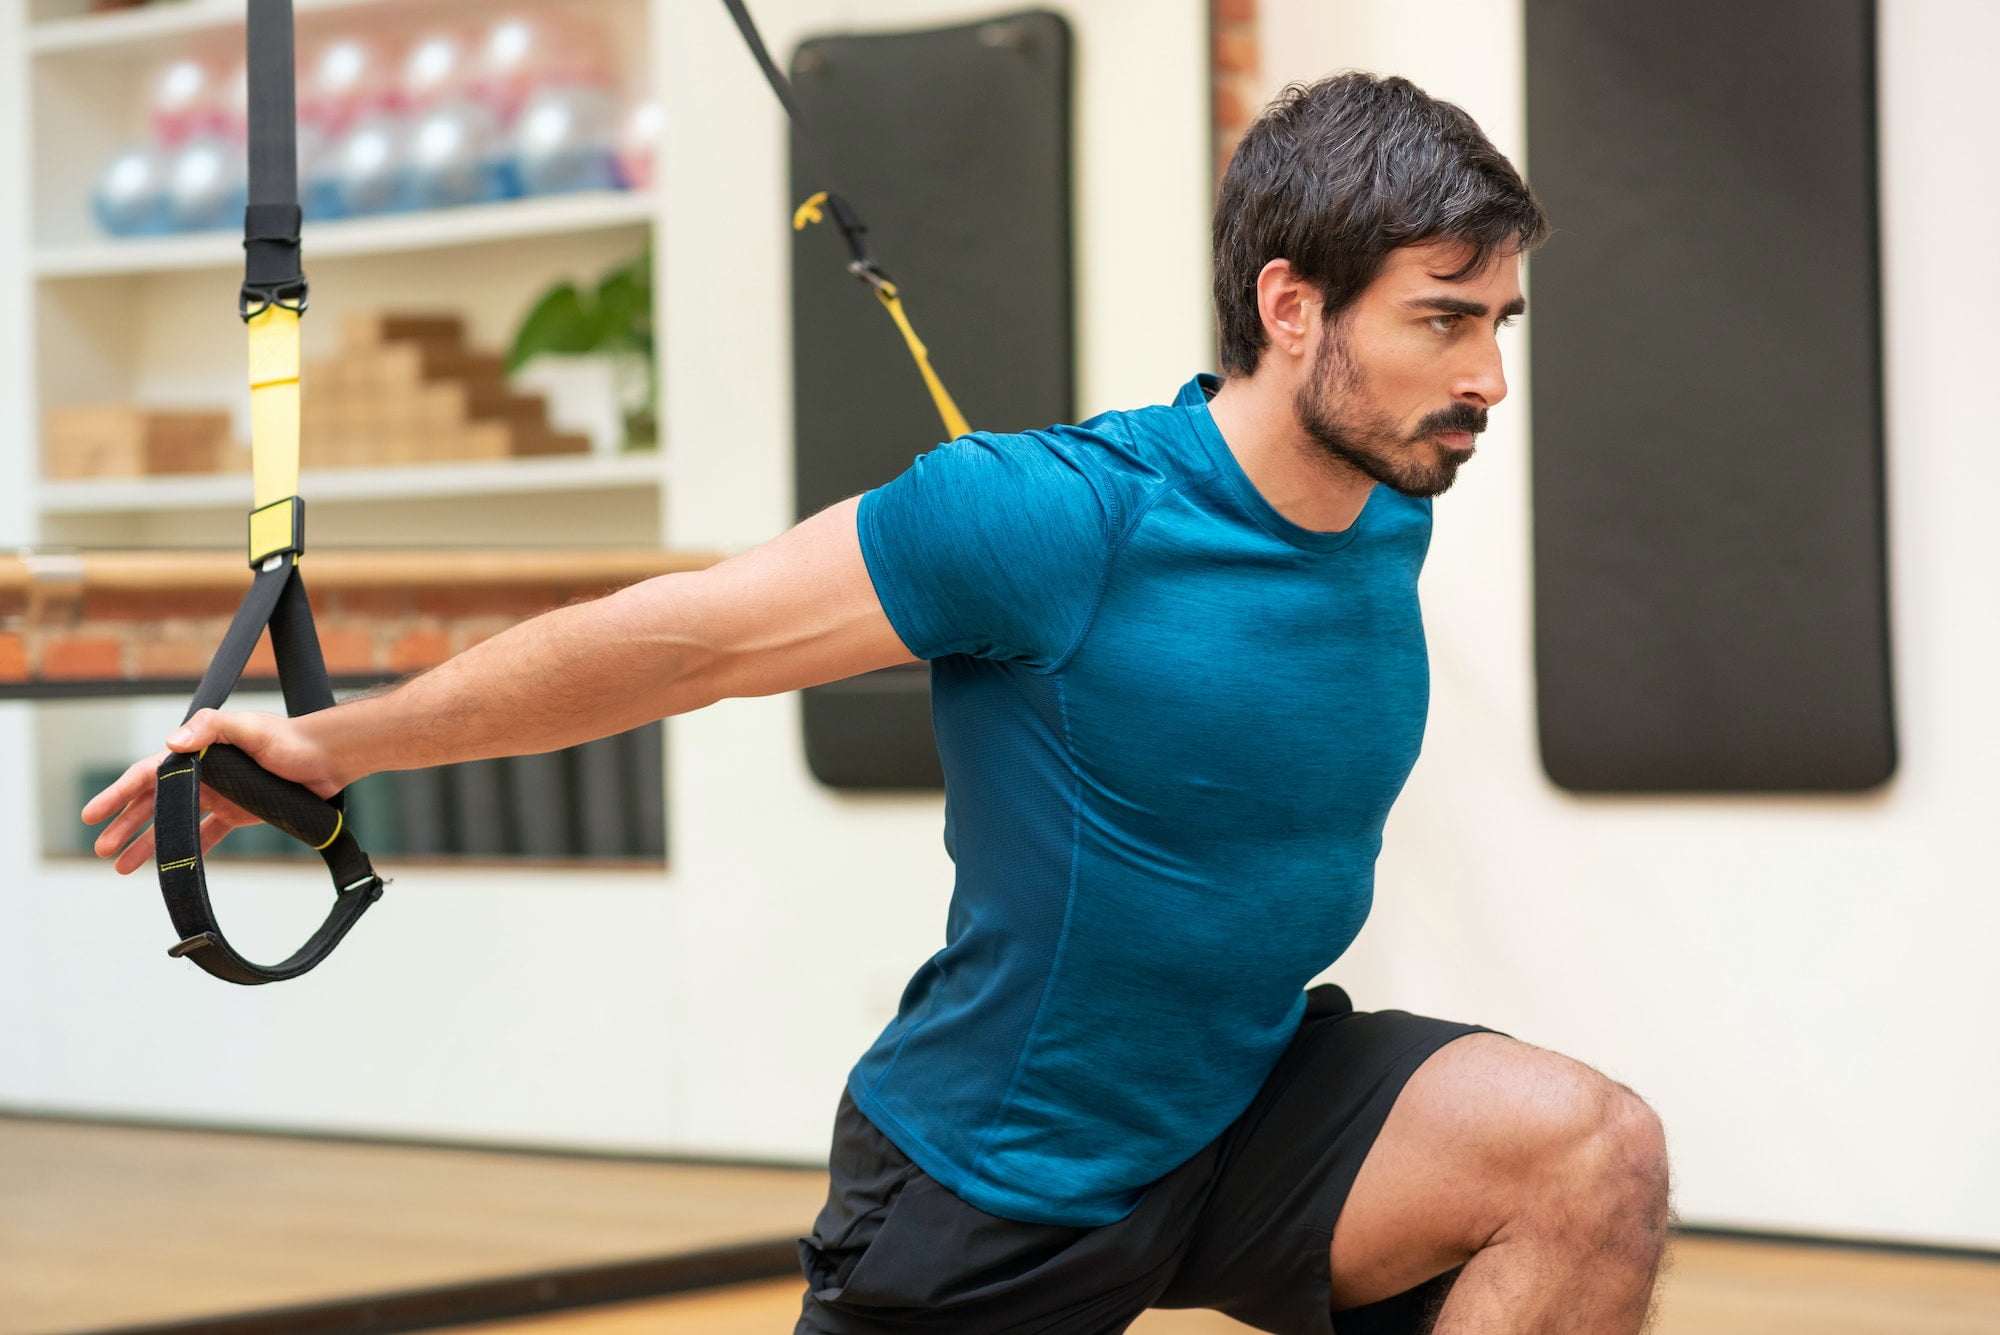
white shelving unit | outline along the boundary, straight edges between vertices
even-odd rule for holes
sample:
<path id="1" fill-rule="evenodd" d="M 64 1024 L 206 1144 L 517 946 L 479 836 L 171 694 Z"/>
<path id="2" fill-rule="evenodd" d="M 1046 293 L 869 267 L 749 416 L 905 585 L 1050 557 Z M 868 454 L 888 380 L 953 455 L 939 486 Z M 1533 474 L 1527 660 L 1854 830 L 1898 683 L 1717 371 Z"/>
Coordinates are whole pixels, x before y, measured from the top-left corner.
<path id="1" fill-rule="evenodd" d="M 644 227 L 650 223 L 653 206 L 650 196 L 627 190 L 521 199 L 425 212 L 307 223 L 302 230 L 302 251 L 315 259 L 389 255 L 512 240 L 562 237 L 583 233 Z M 240 235 L 221 231 L 164 237 L 82 240 L 37 247 L 32 266 L 37 278 L 131 277 L 178 271 L 240 268 L 244 257 Z"/>
<path id="2" fill-rule="evenodd" d="M 658 488 L 664 481 L 664 465 L 655 453 L 635 453 L 609 458 L 557 457 L 486 462 L 307 471 L 301 475 L 301 492 L 311 496 L 314 506 L 347 503 L 365 504 L 446 496 L 472 498 Z M 44 515 L 100 515 L 148 513 L 162 511 L 243 510 L 248 479 L 230 474 L 122 479 L 48 481 L 42 485 L 40 509 Z"/>
<path id="3" fill-rule="evenodd" d="M 121 401 L 153 406 L 230 406 L 247 437 L 241 326 L 233 313 L 241 237 L 230 231 L 138 238 L 109 238 L 92 221 L 86 201 L 92 180 L 110 154 L 140 131 L 146 71 L 183 53 L 224 64 L 241 51 L 243 0 L 185 0 L 91 15 L 80 0 L 32 0 L 9 8 L 26 101 L 28 181 L 18 183 L 31 226 L 27 278 L 35 366 L 31 404 L 17 420 L 17 441 L 38 442 L 43 412 L 56 407 Z M 302 246 L 313 306 L 303 328 L 308 360 L 331 352 L 344 313 L 361 309 L 450 310 L 463 314 L 475 345 L 503 350 L 533 299 L 561 277 L 588 284 L 656 239 L 659 205 L 652 192 L 606 191 L 306 224 Z M 317 542 L 394 545 L 420 510 L 426 527 L 475 546 L 500 543 L 638 546 L 664 544 L 664 467 L 656 453 L 330 471 L 309 475 L 303 485 Z M 31 542 L 85 545 L 219 546 L 233 543 L 249 482 L 233 475 L 56 482 L 31 471 Z M 408 36 L 444 22 L 467 30 L 508 10 L 501 0 L 294 0 L 302 45 L 348 29 Z M 565 0 L 564 7 L 603 26 L 628 95 L 647 87 L 651 0 Z"/>
<path id="4" fill-rule="evenodd" d="M 40 426 L 47 409 L 109 402 L 161 407 L 226 406 L 237 415 L 237 437 L 248 438 L 242 325 L 234 310 L 244 252 L 235 230 L 128 239 L 104 235 L 89 212 L 88 191 L 109 155 L 142 134 L 147 72 L 185 54 L 228 68 L 241 55 L 244 0 L 184 0 L 92 15 L 83 0 L 27 0 L 0 9 L 0 82 L 18 90 L 19 176 L 0 185 L 27 224 L 26 247 L 14 254 L 32 370 L 14 413 L 0 485 L 25 492 L 29 528 L 0 538 L 54 546 L 230 548 L 240 544 L 251 485 L 246 473 L 68 480 L 41 476 Z M 530 304 L 556 280 L 589 284 L 657 239 L 660 201 L 653 192 L 601 191 L 305 224 L 302 255 L 313 293 L 303 329 L 308 363 L 334 351 L 344 314 L 366 310 L 449 311 L 463 315 L 474 346 L 503 352 Z M 610 456 L 568 456 L 309 471 L 300 483 L 316 548 L 449 544 L 473 547 L 657 547 L 667 540 L 664 454 L 655 450 Z M 301 46 L 347 31 L 406 37 L 445 23 L 469 32 L 513 7 L 500 0 L 294 0 Z M 143 703 L 105 702 L 39 711 L 39 751 L 67 773 L 124 731 Z M 626 95 L 647 89 L 653 0 L 559 0 L 563 7 L 604 27 Z M 71 780 L 52 774 L 50 788 L 67 793 Z"/>
<path id="5" fill-rule="evenodd" d="M 27 46 L 35 53 L 104 50 L 144 45 L 239 27 L 242 19 L 242 0 L 180 0 L 133 9 L 42 19 L 29 25 Z M 300 18 L 392 2 L 388 0 L 294 0 L 294 11 Z"/>

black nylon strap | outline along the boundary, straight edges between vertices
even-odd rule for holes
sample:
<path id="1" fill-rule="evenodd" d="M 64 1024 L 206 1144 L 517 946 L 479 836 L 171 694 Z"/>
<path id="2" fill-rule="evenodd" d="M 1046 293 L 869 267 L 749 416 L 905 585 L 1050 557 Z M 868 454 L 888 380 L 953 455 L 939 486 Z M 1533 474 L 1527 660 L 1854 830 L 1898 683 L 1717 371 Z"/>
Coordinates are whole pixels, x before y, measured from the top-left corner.
<path id="1" fill-rule="evenodd" d="M 236 984 L 253 985 L 297 977 L 323 961 L 384 887 L 346 823 L 342 794 L 324 800 L 302 786 L 269 773 L 239 749 L 219 743 L 202 755 L 170 754 L 157 772 L 154 834 L 162 894 L 180 939 L 169 954 L 191 959 L 210 974 Z M 249 0 L 246 39 L 249 129 L 244 281 L 238 311 L 247 318 L 274 304 L 304 312 L 307 290 L 300 263 L 300 212 L 297 192 L 293 20 L 291 0 Z M 203 778 L 212 789 L 319 852 L 333 879 L 337 899 L 328 915 L 302 947 L 277 965 L 256 965 L 231 947 L 220 930 L 206 887 L 201 841 Z M 297 560 L 303 541 L 302 502 L 293 496 L 292 546 L 257 563 L 253 581 L 191 701 L 188 716 L 226 702 L 265 629 L 269 628 L 287 713 L 295 717 L 330 707 L 334 701 Z"/>
<path id="2" fill-rule="evenodd" d="M 245 214 L 245 280 L 238 309 L 247 316 L 266 305 L 279 304 L 303 310 L 308 296 L 300 261 L 299 242 L 301 215 L 298 198 L 293 18 L 291 0 L 248 0 L 246 39 L 248 109 L 248 204 Z"/>
<path id="3" fill-rule="evenodd" d="M 236 984 L 254 985 L 297 977 L 322 962 L 381 892 L 384 885 L 345 822 L 342 795 L 323 800 L 298 785 L 268 773 L 238 749 L 218 743 L 206 755 L 174 754 L 161 763 L 157 778 L 154 832 L 162 893 L 180 940 L 168 953 L 189 959 L 213 975 Z M 326 919 L 300 949 L 276 965 L 254 964 L 229 945 L 220 928 L 207 892 L 200 840 L 200 790 L 205 777 L 211 787 L 291 835 L 316 846 L 333 879 L 337 898 Z M 187 715 L 224 704 L 268 624 L 288 713 L 297 716 L 331 706 L 333 698 L 303 582 L 292 556 L 270 560 L 258 572 L 195 695 Z"/>
<path id="4" fill-rule="evenodd" d="M 162 892 L 180 940 L 168 953 L 189 959 L 214 976 L 241 985 L 256 985 L 298 977 L 322 961 L 381 893 L 383 884 L 348 831 L 321 853 L 334 877 L 337 901 L 327 917 L 304 945 L 280 963 L 267 966 L 249 961 L 228 944 L 220 929 L 208 894 L 200 849 L 202 757 L 191 755 L 172 755 L 160 766 L 154 826 Z"/>
<path id="5" fill-rule="evenodd" d="M 786 76 L 779 70 L 743 0 L 724 0 L 724 4 L 767 81 L 791 120 L 794 130 L 812 157 L 824 182 L 831 191 L 835 184 L 830 167 L 806 131 Z"/>
<path id="6" fill-rule="evenodd" d="M 183 721 L 203 708 L 220 708 L 238 681 L 265 627 L 269 622 L 295 567 L 290 560 L 281 558 L 282 563 L 259 571 L 234 616 L 194 695 Z"/>
<path id="7" fill-rule="evenodd" d="M 789 117 L 795 141 L 805 150 L 827 192 L 827 206 L 851 255 L 850 270 L 865 282 L 889 282 L 888 276 L 873 257 L 865 241 L 867 226 L 838 190 L 830 162 L 811 135 L 797 105 L 790 84 L 773 59 L 743 0 L 722 0 L 765 78 Z"/>
<path id="8" fill-rule="evenodd" d="M 238 748 L 218 742 L 201 755 L 169 755 L 160 764 L 154 799 L 154 850 L 160 866 L 160 889 L 181 940 L 169 953 L 187 958 L 230 983 L 277 983 L 321 962 L 382 892 L 382 882 L 348 826 L 340 792 L 329 799 L 269 772 Z M 306 943 L 272 966 L 246 960 L 221 934 L 202 861 L 202 784 L 205 764 L 209 787 L 319 852 L 334 880 L 334 907 Z M 306 277 L 298 265 L 298 157 L 292 67 L 292 1 L 251 0 L 246 48 L 250 68 L 250 206 L 244 210 L 244 285 L 237 308 L 247 317 L 273 304 L 306 309 Z M 298 575 L 298 548 L 304 545 L 304 504 L 293 496 L 291 549 L 262 561 L 187 710 L 222 708 L 267 627 L 287 714 L 313 713 L 335 703 L 304 583 Z"/>
<path id="9" fill-rule="evenodd" d="M 287 713 L 295 717 L 331 707 L 334 699 L 301 573 L 293 559 L 284 558 L 290 576 L 284 583 L 269 622 L 275 660 Z"/>
<path id="10" fill-rule="evenodd" d="M 296 166 L 296 126 L 292 0 L 248 0 L 246 37 L 248 140 L 248 200 L 250 204 L 298 205 Z"/>

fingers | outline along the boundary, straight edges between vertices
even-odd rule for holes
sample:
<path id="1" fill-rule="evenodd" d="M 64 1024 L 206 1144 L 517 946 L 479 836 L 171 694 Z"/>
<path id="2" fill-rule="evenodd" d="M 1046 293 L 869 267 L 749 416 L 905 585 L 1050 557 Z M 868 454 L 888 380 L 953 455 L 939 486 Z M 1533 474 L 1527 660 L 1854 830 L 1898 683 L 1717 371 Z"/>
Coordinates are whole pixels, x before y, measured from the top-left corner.
<path id="1" fill-rule="evenodd" d="M 262 823 L 262 818 L 250 812 L 205 784 L 202 790 L 203 809 L 222 821 L 225 829 Z"/>
<path id="2" fill-rule="evenodd" d="M 154 835 L 149 827 L 142 832 L 118 854 L 113 864 L 118 874 L 128 875 L 147 865 L 154 857 Z"/>
<path id="3" fill-rule="evenodd" d="M 159 763 L 170 753 L 162 751 L 132 764 L 116 781 L 89 800 L 80 813 L 83 823 L 94 825 L 107 819 L 136 798 L 143 797 L 150 802 Z"/>
<path id="4" fill-rule="evenodd" d="M 93 852 L 112 861 L 119 874 L 130 874 L 154 858 L 156 844 L 148 825 L 154 817 L 157 774 L 163 761 L 173 754 L 199 751 L 219 741 L 239 745 L 254 756 L 265 753 L 285 719 L 252 711 L 226 714 L 209 708 L 197 712 L 167 740 L 169 749 L 134 763 L 112 784 L 91 798 L 79 813 L 85 824 L 110 823 L 93 839 Z M 258 823 L 260 818 L 204 785 L 201 795 L 202 808 L 208 815 L 201 828 L 204 852 L 237 827 Z M 325 786 L 324 797 L 339 788 L 335 785 Z"/>
<path id="5" fill-rule="evenodd" d="M 118 854 L 114 867 L 119 874 L 126 875 L 142 868 L 153 860 L 155 849 L 153 832 L 148 827 Z M 204 856 L 240 825 L 255 821 L 235 822 L 215 811 L 204 816 L 200 828 L 200 846 Z M 99 856 L 109 856 L 101 851 Z"/>
<path id="6" fill-rule="evenodd" d="M 152 839 L 146 828 L 154 813 L 157 768 L 169 753 L 164 751 L 134 763 L 118 780 L 90 800 L 79 815 L 87 823 L 94 824 L 116 817 L 93 841 L 93 851 L 101 858 L 115 858 L 114 867 L 121 874 L 128 874 L 151 857 Z M 136 837 L 143 841 L 139 844 L 127 844 Z"/>
<path id="7" fill-rule="evenodd" d="M 174 751 L 183 752 L 199 751 L 219 740 L 230 740 L 227 734 L 229 730 L 221 713 L 213 709 L 203 709 L 198 711 L 167 739 L 168 746 Z"/>
<path id="8" fill-rule="evenodd" d="M 94 841 L 93 850 L 100 858 L 115 858 L 114 867 L 121 874 L 129 874 L 147 864 L 154 857 L 155 841 L 149 824 L 155 813 L 155 791 L 149 787 L 128 803 Z M 202 828 L 204 853 L 233 829 L 259 823 L 260 819 L 203 786 L 202 795 L 204 818 Z"/>
<path id="9" fill-rule="evenodd" d="M 123 849 L 129 841 L 142 832 L 153 817 L 155 801 L 153 792 L 149 790 L 129 803 L 105 829 L 98 834 L 93 844 L 93 851 L 101 858 L 112 858 Z"/>
<path id="10" fill-rule="evenodd" d="M 234 744 L 255 755 L 271 737 L 274 724 L 283 723 L 283 718 L 260 711 L 223 711 L 205 709 L 198 711 L 167 739 L 168 747 L 177 752 L 199 751 L 216 742 Z"/>
<path id="11" fill-rule="evenodd" d="M 200 831 L 201 848 L 204 855 L 214 848 L 235 827 L 212 815 L 203 821 Z"/>
<path id="12" fill-rule="evenodd" d="M 339 791 L 345 784 L 330 772 L 322 749 L 304 741 L 297 730 L 296 721 L 281 715 L 257 711 L 220 711 L 206 709 L 199 711 L 168 738 L 168 744 L 176 752 L 198 751 L 217 742 L 235 745 L 268 772 L 298 782 L 325 798 Z"/>

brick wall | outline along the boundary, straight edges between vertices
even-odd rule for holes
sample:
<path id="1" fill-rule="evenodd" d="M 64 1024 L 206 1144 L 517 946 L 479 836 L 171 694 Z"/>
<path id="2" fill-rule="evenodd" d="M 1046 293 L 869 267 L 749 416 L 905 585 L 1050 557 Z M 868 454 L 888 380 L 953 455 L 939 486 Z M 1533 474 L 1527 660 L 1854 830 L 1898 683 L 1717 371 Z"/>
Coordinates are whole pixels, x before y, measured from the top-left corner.
<path id="1" fill-rule="evenodd" d="M 162 553 L 0 558 L 0 694 L 186 682 L 200 677 L 249 581 L 249 573 L 235 554 Z M 321 554 L 307 558 L 304 571 L 329 672 L 339 679 L 391 678 L 426 669 L 527 617 L 658 574 L 706 566 L 713 557 L 662 552 L 602 553 L 432 553 Z M 276 674 L 267 637 L 253 657 L 244 679 L 268 681 Z"/>
<path id="2" fill-rule="evenodd" d="M 1212 64 L 1212 110 L 1215 174 L 1220 178 L 1238 139 L 1262 105 L 1256 0 L 1211 0 Z"/>

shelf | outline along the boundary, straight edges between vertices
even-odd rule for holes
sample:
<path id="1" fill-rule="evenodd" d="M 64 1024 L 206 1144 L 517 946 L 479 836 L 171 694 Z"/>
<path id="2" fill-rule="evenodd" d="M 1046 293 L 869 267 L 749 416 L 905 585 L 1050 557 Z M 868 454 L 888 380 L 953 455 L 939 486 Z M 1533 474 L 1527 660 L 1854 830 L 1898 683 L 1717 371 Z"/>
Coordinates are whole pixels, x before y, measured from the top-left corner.
<path id="1" fill-rule="evenodd" d="M 243 0 L 185 0 L 102 14 L 50 20 L 29 25 L 28 49 L 38 53 L 139 46 L 174 37 L 242 26 L 245 12 Z M 294 11 L 300 15 L 387 5 L 391 0 L 294 0 Z"/>
<path id="2" fill-rule="evenodd" d="M 488 204 L 304 224 L 301 249 L 309 273 L 314 259 L 396 253 L 644 225 L 653 218 L 654 198 L 645 191 L 599 191 L 512 200 Z M 119 240 L 113 239 L 37 247 L 33 261 L 34 273 L 41 278 L 86 278 L 240 267 L 243 262 L 242 239 L 236 232 L 220 230 L 201 234 Z"/>
<path id="3" fill-rule="evenodd" d="M 579 492 L 659 487 L 665 480 L 664 460 L 656 451 L 605 458 L 558 458 L 310 471 L 301 475 L 300 490 L 310 505 L 413 499 L 444 500 L 539 492 Z M 200 510 L 246 511 L 251 493 L 248 475 L 219 474 L 176 477 L 42 481 L 38 509 L 49 516 Z"/>

